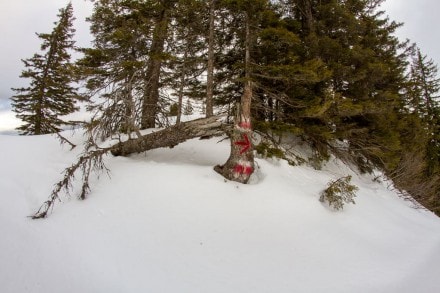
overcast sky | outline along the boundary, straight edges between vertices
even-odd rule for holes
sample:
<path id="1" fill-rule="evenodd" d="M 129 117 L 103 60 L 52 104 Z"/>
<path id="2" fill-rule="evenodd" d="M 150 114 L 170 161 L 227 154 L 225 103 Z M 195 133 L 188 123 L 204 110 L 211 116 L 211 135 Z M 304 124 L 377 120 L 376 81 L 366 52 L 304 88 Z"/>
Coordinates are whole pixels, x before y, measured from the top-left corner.
<path id="1" fill-rule="evenodd" d="M 65 6 L 69 1 L 65 0 L 0 0 L 0 111 L 8 108 L 9 98 L 13 93 L 9 88 L 18 87 L 26 85 L 26 81 L 19 78 L 23 65 L 20 59 L 25 59 L 30 57 L 39 50 L 40 40 L 36 37 L 35 32 L 44 33 L 52 31 L 53 22 L 57 20 L 58 9 Z M 440 1 L 436 0 L 386 0 L 382 7 L 392 20 L 406 23 L 397 32 L 398 37 L 403 40 L 409 38 L 412 42 L 416 42 L 423 52 L 433 59 L 436 63 L 440 65 L 440 41 L 439 37 L 440 25 Z M 76 32 L 75 39 L 80 46 L 87 46 L 91 39 L 84 18 L 91 13 L 91 1 L 81 0 L 72 0 L 75 15 L 77 19 L 75 23 Z"/>

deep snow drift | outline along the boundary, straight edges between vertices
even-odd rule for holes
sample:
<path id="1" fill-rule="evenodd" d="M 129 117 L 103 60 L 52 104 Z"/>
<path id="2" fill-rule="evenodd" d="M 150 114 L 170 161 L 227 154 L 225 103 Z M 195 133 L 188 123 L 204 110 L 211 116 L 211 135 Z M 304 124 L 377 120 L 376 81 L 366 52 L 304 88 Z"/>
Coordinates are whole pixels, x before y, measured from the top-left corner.
<path id="1" fill-rule="evenodd" d="M 0 291 L 4 293 L 15 292 L 226 292 L 388 292 L 440 292 L 440 219 L 429 212 L 415 208 L 387 188 L 388 183 L 373 182 L 373 176 L 358 176 L 343 164 L 333 160 L 321 172 L 305 166 L 292 167 L 283 161 L 257 160 L 259 168 L 251 184 L 243 185 L 226 181 L 212 170 L 214 165 L 224 163 L 228 156 L 229 142 L 216 140 L 191 140 L 172 149 L 159 149 L 127 158 L 106 157 L 107 166 L 111 168 L 111 179 L 104 175 L 92 182 L 92 193 L 86 201 L 80 201 L 73 197 L 57 204 L 48 219 L 32 220 L 28 218 L 49 195 L 54 183 L 61 178 L 61 171 L 76 160 L 79 150 L 70 152 L 67 146 L 62 148 L 53 136 L 24 137 L 0 135 Z M 349 174 L 353 176 L 352 182 L 359 187 L 356 205 L 347 205 L 342 212 L 330 211 L 319 202 L 319 193 L 325 188 L 328 181 Z M 72 139 L 79 143 L 81 135 L 77 132 Z"/>

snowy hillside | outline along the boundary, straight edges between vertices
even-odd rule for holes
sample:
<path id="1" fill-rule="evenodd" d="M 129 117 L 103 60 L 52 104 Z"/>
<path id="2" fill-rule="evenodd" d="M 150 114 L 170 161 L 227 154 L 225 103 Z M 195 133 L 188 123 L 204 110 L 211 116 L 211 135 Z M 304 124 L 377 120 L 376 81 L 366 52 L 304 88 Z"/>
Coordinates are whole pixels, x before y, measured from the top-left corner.
<path id="1" fill-rule="evenodd" d="M 54 183 L 58 181 L 64 168 L 74 162 L 79 150 L 70 152 L 67 147 L 61 148 L 54 136 L 25 137 L 0 135 L 0 291 L 4 293 L 28 292 L 63 293 L 92 292 L 225 292 L 229 293 L 288 292 L 414 292 L 429 293 L 440 292 L 440 219 L 429 212 L 411 208 L 411 204 L 387 189 L 387 183 L 373 182 L 372 177 L 356 175 L 341 163 L 331 162 L 320 172 L 305 166 L 293 168 L 282 161 L 257 160 L 259 169 L 251 184 L 243 185 L 226 181 L 212 170 L 214 165 L 224 163 L 228 155 L 229 143 L 218 139 L 189 141 L 172 149 L 160 149 L 130 157 L 107 157 L 107 165 L 112 170 L 110 179 L 105 176 L 93 181 L 91 196 L 84 202 L 73 197 L 57 204 L 48 219 L 32 220 L 28 218 L 48 196 Z M 352 173 L 352 182 L 359 187 L 356 205 L 347 205 L 342 212 L 331 211 L 318 202 L 319 195 L 329 180 Z M 73 140 L 79 143 L 81 136 L 77 133 Z"/>

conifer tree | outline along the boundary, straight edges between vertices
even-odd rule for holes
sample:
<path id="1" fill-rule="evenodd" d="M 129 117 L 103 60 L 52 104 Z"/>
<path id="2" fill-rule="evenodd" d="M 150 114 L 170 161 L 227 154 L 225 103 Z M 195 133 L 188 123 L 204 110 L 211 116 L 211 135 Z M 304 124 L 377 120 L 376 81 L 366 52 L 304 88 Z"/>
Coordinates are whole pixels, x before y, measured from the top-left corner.
<path id="1" fill-rule="evenodd" d="M 236 13 L 236 17 L 243 22 L 242 31 L 237 31 L 238 35 L 237 39 L 243 50 L 242 61 L 242 69 L 243 75 L 241 76 L 242 92 L 240 102 L 236 104 L 234 124 L 234 128 L 230 134 L 231 146 L 231 150 L 230 155 L 226 163 L 215 167 L 215 170 L 227 178 L 242 183 L 247 183 L 254 170 L 254 162 L 253 147 L 251 139 L 252 132 L 251 110 L 254 88 L 253 90 L 252 69 L 252 49 L 256 42 L 257 30 L 258 24 L 264 11 L 268 8 L 269 3 L 265 0 L 252 1 L 244 0 L 230 0 L 224 1 L 227 8 Z"/>
<path id="2" fill-rule="evenodd" d="M 426 156 L 427 166 L 426 175 L 431 176 L 436 173 L 440 172 L 440 111 L 439 95 L 440 85 L 440 79 L 438 76 L 438 69 L 433 60 L 428 60 L 426 55 L 422 54 L 418 47 L 414 54 L 410 70 L 410 81 L 409 98 L 410 106 L 414 112 L 421 120 L 424 126 L 424 132 L 426 132 Z"/>
<path id="3" fill-rule="evenodd" d="M 152 11 L 151 3 L 138 1 L 113 1 L 102 0 L 95 1 L 93 13 L 87 20 L 91 23 L 91 32 L 94 37 L 93 47 L 81 49 L 85 56 L 77 62 L 86 83 L 86 87 L 90 96 L 98 96 L 88 108 L 94 113 L 93 121 L 95 135 L 102 139 L 119 132 L 130 133 L 137 130 L 140 126 L 142 111 L 145 83 L 145 71 L 148 61 L 148 54 L 153 27 L 150 11 Z"/>
<path id="4" fill-rule="evenodd" d="M 70 2 L 66 7 L 59 10 L 58 19 L 51 33 L 38 33 L 37 35 L 42 41 L 41 49 L 42 53 L 37 53 L 32 57 L 28 59 L 22 60 L 26 68 L 20 75 L 21 78 L 25 78 L 30 80 L 30 85 L 25 88 L 14 88 L 16 95 L 11 98 L 13 110 L 24 123 L 23 125 L 17 128 L 22 134 L 33 134 L 37 135 L 58 132 L 63 124 L 66 124 L 60 116 L 69 114 L 77 110 L 75 103 L 80 97 L 77 92 L 77 90 L 72 84 L 75 80 L 75 75 L 71 61 L 70 51 L 74 49 L 74 42 L 72 39 L 75 31 L 73 27 L 73 8 Z"/>
<path id="5" fill-rule="evenodd" d="M 149 57 L 144 78 L 144 94 L 142 108 L 141 125 L 141 129 L 150 128 L 154 128 L 156 124 L 156 120 L 159 109 L 159 99 L 160 81 L 162 69 L 162 65 L 166 55 L 165 52 L 165 43 L 168 37 L 168 30 L 171 17 L 170 16 L 176 4 L 177 0 L 162 0 L 158 1 L 146 1 L 148 2 L 152 2 L 152 23 L 153 29 Z"/>
<path id="6" fill-rule="evenodd" d="M 172 12 L 176 1 L 151 1 L 129 0 L 125 1 L 111 0 L 94 1 L 94 10 L 92 16 L 87 19 L 91 24 L 91 31 L 95 38 L 93 47 L 83 49 L 84 57 L 78 62 L 87 81 L 87 86 L 90 95 L 98 94 L 98 99 L 91 107 L 96 113 L 94 128 L 101 139 L 119 132 L 129 133 L 145 128 L 154 127 L 159 118 L 166 116 L 165 105 L 159 105 L 162 101 L 160 93 L 162 86 L 161 82 L 164 60 L 170 57 L 164 45 L 169 36 L 168 29 Z"/>
<path id="7" fill-rule="evenodd" d="M 204 57 L 205 46 L 204 29 L 205 16 L 204 1 L 196 0 L 179 0 L 172 14 L 172 24 L 170 24 L 170 29 L 172 33 L 170 37 L 169 52 L 171 56 L 166 63 L 168 74 L 164 73 L 165 77 L 162 85 L 169 87 L 173 90 L 173 95 L 177 97 L 178 111 L 175 123 L 180 124 L 183 107 L 183 100 L 184 96 L 194 98 L 205 97 L 205 92 L 201 86 L 201 79 L 200 77 L 206 68 Z"/>

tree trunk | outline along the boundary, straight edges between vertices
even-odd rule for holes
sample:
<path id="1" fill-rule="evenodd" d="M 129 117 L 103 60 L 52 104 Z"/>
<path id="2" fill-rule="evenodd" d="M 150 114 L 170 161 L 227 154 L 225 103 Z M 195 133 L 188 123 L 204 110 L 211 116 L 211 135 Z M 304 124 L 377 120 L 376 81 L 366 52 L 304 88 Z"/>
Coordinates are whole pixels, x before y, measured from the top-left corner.
<path id="1" fill-rule="evenodd" d="M 208 52 L 207 75 L 207 85 L 206 108 L 206 117 L 211 117 L 213 114 L 213 103 L 214 71 L 214 36 L 215 14 L 214 16 L 215 10 L 215 0 L 211 0 L 209 6 L 210 4 L 209 21 L 209 27 L 208 48 Z"/>
<path id="2" fill-rule="evenodd" d="M 315 33 L 312 6 L 311 0 L 303 0 L 302 2 L 303 6 L 302 9 L 303 9 L 302 13 L 303 11 L 304 21 L 303 19 L 304 24 L 303 25 L 307 34 L 310 35 Z"/>
<path id="3" fill-rule="evenodd" d="M 182 111 L 183 105 L 183 100 L 185 83 L 186 75 L 186 70 L 187 64 L 186 66 L 188 55 L 188 49 L 186 48 L 184 52 L 183 60 L 182 65 L 180 76 L 180 81 L 178 93 L 178 110 L 176 120 L 176 124 L 180 124 L 181 122 Z"/>
<path id="4" fill-rule="evenodd" d="M 139 153 L 153 149 L 164 147 L 173 147 L 187 140 L 199 137 L 208 137 L 222 135 L 228 131 L 229 126 L 221 122 L 225 117 L 219 115 L 190 121 L 181 123 L 156 132 L 144 135 L 141 137 L 119 143 L 111 147 L 111 153 L 115 156 L 127 156 L 134 153 Z"/>
<path id="5" fill-rule="evenodd" d="M 236 109 L 236 114 L 234 124 L 234 129 L 230 135 L 231 145 L 231 150 L 230 155 L 226 163 L 222 166 L 218 165 L 214 169 L 226 178 L 235 181 L 246 184 L 254 171 L 254 161 L 253 148 L 251 140 L 252 135 L 251 118 L 252 85 L 250 78 L 250 23 L 248 14 L 246 14 L 246 28 L 245 51 L 245 79 L 244 90 L 240 104 Z"/>
<path id="6" fill-rule="evenodd" d="M 161 67 L 165 42 L 167 35 L 169 17 L 168 16 L 168 8 L 164 6 L 156 21 L 151 48 L 145 79 L 146 84 L 145 89 L 142 110 L 141 125 L 141 129 L 154 128 L 156 117 L 158 111 L 159 91 L 159 84 Z"/>

